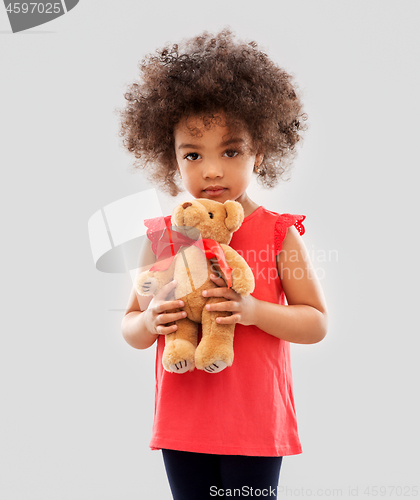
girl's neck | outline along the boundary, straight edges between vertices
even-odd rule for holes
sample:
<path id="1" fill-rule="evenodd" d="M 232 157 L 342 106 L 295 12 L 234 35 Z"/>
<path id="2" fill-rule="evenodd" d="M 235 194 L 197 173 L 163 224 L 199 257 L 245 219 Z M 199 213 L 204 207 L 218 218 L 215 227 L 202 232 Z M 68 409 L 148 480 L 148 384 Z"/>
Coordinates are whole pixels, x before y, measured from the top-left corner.
<path id="1" fill-rule="evenodd" d="M 244 210 L 244 217 L 248 216 L 256 210 L 259 206 L 259 205 L 251 200 L 246 193 L 242 194 L 239 198 L 235 200 L 240 203 L 242 206 Z"/>

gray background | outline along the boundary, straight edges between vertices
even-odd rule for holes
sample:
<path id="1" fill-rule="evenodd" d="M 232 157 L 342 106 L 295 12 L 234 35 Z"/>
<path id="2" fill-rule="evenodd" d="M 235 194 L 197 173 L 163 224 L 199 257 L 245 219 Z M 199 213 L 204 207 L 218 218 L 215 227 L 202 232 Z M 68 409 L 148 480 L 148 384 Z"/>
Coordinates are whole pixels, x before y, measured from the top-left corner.
<path id="1" fill-rule="evenodd" d="M 137 498 L 170 499 L 160 452 L 148 450 L 153 416 L 154 348 L 140 352 L 125 344 L 119 329 L 131 286 L 130 275 L 101 273 L 94 268 L 87 229 L 88 218 L 103 206 L 150 187 L 139 174 L 130 173 L 131 158 L 120 148 L 114 109 L 123 104 L 124 86 L 137 76 L 137 61 L 164 43 L 228 25 L 242 38 L 257 40 L 272 58 L 297 77 L 309 117 L 309 128 L 290 181 L 269 192 L 253 183 L 250 197 L 274 211 L 307 214 L 305 241 L 321 276 L 331 315 L 329 335 L 319 345 L 292 345 L 295 395 L 303 454 L 284 459 L 280 484 L 289 491 L 282 498 L 309 496 L 364 498 L 366 486 L 418 486 L 418 378 L 418 275 L 417 256 L 418 177 L 420 4 L 416 1 L 320 1 L 196 2 L 181 0 L 107 2 L 83 1 L 66 16 L 27 32 L 12 35 L 4 8 L 0 8 L 2 270 L 0 374 L 0 497 L 8 500 L 63 499 L 133 500 Z M 158 194 L 165 214 L 189 194 L 175 199 Z"/>

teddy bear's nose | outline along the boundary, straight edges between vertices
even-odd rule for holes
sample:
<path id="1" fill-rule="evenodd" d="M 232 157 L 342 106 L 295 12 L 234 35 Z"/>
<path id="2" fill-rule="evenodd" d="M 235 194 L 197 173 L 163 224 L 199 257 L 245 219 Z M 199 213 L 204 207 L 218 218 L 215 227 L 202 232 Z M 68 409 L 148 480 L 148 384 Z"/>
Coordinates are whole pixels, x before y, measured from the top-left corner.
<path id="1" fill-rule="evenodd" d="M 182 204 L 182 207 L 185 209 L 190 206 L 192 206 L 192 203 L 188 202 L 186 202 Z"/>

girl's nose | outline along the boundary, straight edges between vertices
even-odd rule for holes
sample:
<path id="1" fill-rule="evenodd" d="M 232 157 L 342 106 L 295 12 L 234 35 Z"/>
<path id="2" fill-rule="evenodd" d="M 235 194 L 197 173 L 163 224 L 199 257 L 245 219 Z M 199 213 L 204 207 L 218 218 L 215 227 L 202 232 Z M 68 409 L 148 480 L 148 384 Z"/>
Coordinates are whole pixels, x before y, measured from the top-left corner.
<path id="1" fill-rule="evenodd" d="M 203 174 L 204 178 L 210 178 L 223 177 L 223 169 L 221 165 L 216 161 L 208 161 L 210 162 L 206 162 L 203 166 Z"/>

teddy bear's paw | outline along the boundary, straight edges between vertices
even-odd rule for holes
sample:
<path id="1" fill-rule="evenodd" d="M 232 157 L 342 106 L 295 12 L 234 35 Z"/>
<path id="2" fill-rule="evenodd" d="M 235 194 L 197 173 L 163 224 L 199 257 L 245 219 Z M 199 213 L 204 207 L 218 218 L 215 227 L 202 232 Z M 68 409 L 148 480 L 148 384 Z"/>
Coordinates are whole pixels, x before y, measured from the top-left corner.
<path id="1" fill-rule="evenodd" d="M 157 280 L 153 277 L 148 277 L 143 281 L 138 283 L 138 290 L 139 294 L 146 295 L 152 295 L 156 292 L 157 288 Z"/>
<path id="2" fill-rule="evenodd" d="M 184 339 L 175 339 L 173 341 L 166 339 L 167 344 L 166 344 L 162 360 L 164 368 L 168 371 L 174 373 L 182 374 L 188 371 L 192 371 L 195 367 L 194 357 L 195 353 L 195 346 L 190 342 Z"/>
<path id="3" fill-rule="evenodd" d="M 193 369 L 193 364 L 191 361 L 187 360 L 183 360 L 179 362 L 171 365 L 169 365 L 169 367 L 170 371 L 174 373 L 182 374 Z"/>
<path id="4" fill-rule="evenodd" d="M 223 361 L 221 360 L 219 360 L 203 368 L 208 373 L 216 373 L 220 372 L 226 368 L 227 366 L 227 364 Z"/>

